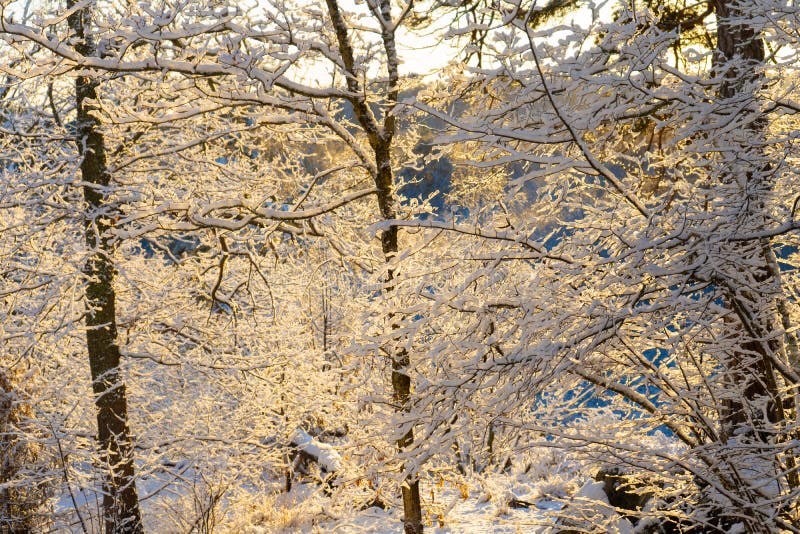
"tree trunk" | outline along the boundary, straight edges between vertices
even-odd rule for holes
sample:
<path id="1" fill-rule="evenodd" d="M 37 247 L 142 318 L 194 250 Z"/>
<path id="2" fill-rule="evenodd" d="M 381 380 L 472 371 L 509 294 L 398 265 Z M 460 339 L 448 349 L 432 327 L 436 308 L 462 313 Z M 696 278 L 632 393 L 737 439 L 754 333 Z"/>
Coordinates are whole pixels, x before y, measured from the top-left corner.
<path id="1" fill-rule="evenodd" d="M 410 473 L 406 478 L 402 487 L 402 494 L 404 509 L 404 534 L 419 534 L 423 533 L 419 479 Z M 377 194 L 378 203 L 383 217 L 388 221 L 396 218 L 392 188 L 393 180 L 389 158 L 389 150 L 386 146 L 384 150 L 376 150 L 378 167 Z M 402 412 L 407 412 L 409 399 L 411 392 L 411 379 L 407 371 L 410 361 L 407 350 L 401 349 L 392 354 L 392 377 L 393 397 Z M 398 226 L 391 226 L 381 233 L 382 252 L 389 262 L 398 252 Z M 413 429 L 409 429 L 397 442 L 398 449 L 402 452 L 414 443 Z M 387 269 L 387 291 L 392 291 L 393 270 Z M 391 328 L 397 328 L 396 324 L 391 324 Z"/>
<path id="2" fill-rule="evenodd" d="M 735 272 L 725 273 L 727 301 L 738 321 L 744 341 L 733 355 L 731 374 L 743 392 L 743 398 L 729 401 L 722 420 L 724 435 L 731 436 L 746 428 L 752 437 L 766 443 L 788 438 L 782 433 L 790 422 L 787 413 L 795 410 L 793 398 L 782 393 L 774 362 L 780 360 L 789 368 L 790 363 L 786 357 L 782 339 L 771 334 L 780 327 L 789 328 L 788 317 L 781 318 L 782 288 L 771 245 L 767 239 L 731 245 L 731 263 L 750 273 Z M 716 74 L 723 76 L 718 93 L 722 101 L 743 96 L 742 91 L 757 91 L 751 85 L 758 81 L 759 69 L 765 61 L 765 46 L 762 38 L 746 21 L 747 17 L 736 0 L 713 0 L 717 22 L 717 48 L 714 59 Z M 762 147 L 767 125 L 763 116 L 747 124 L 745 139 L 732 165 L 744 169 L 744 179 L 738 181 L 745 184 L 742 201 L 744 217 L 750 221 L 731 221 L 737 224 L 748 223 L 757 228 L 768 224 L 766 198 L 773 189 L 770 179 L 770 166 Z M 790 488 L 797 488 L 799 483 L 795 455 L 790 451 L 784 456 L 784 477 Z M 733 170 L 727 182 L 738 183 Z M 739 280 L 745 275 L 750 283 L 742 284 Z M 759 409 L 759 404 L 766 401 L 766 409 Z M 745 113 L 759 111 L 746 108 Z"/>
<path id="3" fill-rule="evenodd" d="M 372 14 L 381 21 L 381 38 L 386 55 L 388 78 L 384 117 L 381 125 L 367 105 L 359 80 L 353 49 L 348 36 L 347 24 L 339 8 L 337 0 L 325 0 L 336 36 L 346 76 L 347 89 L 355 96 L 350 99 L 356 119 L 366 135 L 375 156 L 374 180 L 377 191 L 377 200 L 382 219 L 388 221 L 396 219 L 396 204 L 393 192 L 394 179 L 391 158 L 392 143 L 396 127 L 396 120 L 391 111 L 398 99 L 399 63 L 394 38 L 395 25 L 391 19 L 391 10 L 388 0 L 381 0 L 371 6 Z M 419 534 L 423 532 L 419 481 L 415 472 L 406 476 L 402 489 L 405 534 Z M 408 352 L 403 349 L 392 350 L 392 380 L 393 396 L 400 412 L 407 412 L 411 389 L 411 379 L 407 372 L 410 362 Z M 398 240 L 398 226 L 391 225 L 381 233 L 382 252 L 388 264 L 395 257 L 399 249 Z M 414 442 L 413 430 L 409 429 L 397 441 L 397 447 L 401 452 L 408 449 Z M 393 270 L 387 268 L 385 292 L 393 291 Z M 390 313 L 389 319 L 392 329 L 397 327 Z"/>
<path id="4" fill-rule="evenodd" d="M 128 423 L 126 388 L 120 372 L 120 353 L 117 341 L 115 306 L 113 247 L 109 233 L 113 222 L 113 209 L 106 200 L 110 178 L 107 168 L 104 141 L 97 119 L 91 115 L 92 104 L 86 101 L 96 99 L 97 82 L 81 74 L 75 81 L 77 122 L 76 141 L 82 159 L 81 166 L 84 199 L 87 204 L 84 220 L 84 236 L 89 255 L 84 267 L 87 284 L 85 292 L 86 304 L 86 333 L 88 353 L 97 414 L 100 467 L 103 471 L 103 521 L 106 533 L 138 534 L 143 532 L 134 474 L 133 452 Z M 68 21 L 78 40 L 76 50 L 87 57 L 95 54 L 94 45 L 85 32 L 90 20 L 90 11 L 86 7 L 71 14 Z M 73 0 L 68 0 L 68 7 L 72 8 L 75 4 Z"/>

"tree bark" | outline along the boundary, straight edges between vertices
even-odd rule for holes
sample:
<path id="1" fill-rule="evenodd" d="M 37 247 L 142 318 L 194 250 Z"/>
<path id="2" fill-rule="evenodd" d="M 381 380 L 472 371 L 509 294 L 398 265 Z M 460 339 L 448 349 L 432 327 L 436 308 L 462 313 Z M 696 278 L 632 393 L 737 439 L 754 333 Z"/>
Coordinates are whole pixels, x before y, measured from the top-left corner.
<path id="1" fill-rule="evenodd" d="M 387 60 L 388 84 L 383 121 L 379 123 L 367 104 L 360 85 L 352 46 L 348 37 L 347 26 L 336 0 L 326 0 L 329 14 L 336 36 L 345 71 L 348 90 L 356 96 L 349 99 L 357 121 L 366 134 L 375 158 L 376 169 L 373 177 L 377 191 L 377 202 L 382 218 L 387 221 L 396 219 L 396 203 L 393 191 L 394 181 L 391 154 L 392 143 L 396 127 L 396 120 L 391 110 L 397 102 L 399 91 L 398 59 L 394 38 L 395 25 L 391 19 L 391 8 L 388 0 L 381 0 L 371 6 L 373 14 L 381 23 L 381 37 Z M 404 512 L 404 534 L 419 534 L 423 532 L 419 481 L 415 472 L 406 476 L 402 489 Z M 391 379 L 394 399 L 400 412 L 407 412 L 411 389 L 411 380 L 407 370 L 410 364 L 408 351 L 400 349 L 392 352 L 392 370 Z M 397 226 L 391 225 L 381 233 L 382 252 L 388 264 L 396 256 L 399 249 Z M 409 429 L 397 441 L 397 447 L 401 452 L 408 449 L 414 442 L 413 430 Z M 387 267 L 385 292 L 391 292 L 393 288 L 394 272 Z M 392 328 L 397 328 L 390 313 L 389 320 Z"/>
<path id="2" fill-rule="evenodd" d="M 80 166 L 83 184 L 83 196 L 87 205 L 84 220 L 84 236 L 89 255 L 83 269 L 88 282 L 85 290 L 86 308 L 86 334 L 88 354 L 97 415 L 100 467 L 103 471 L 103 521 L 106 533 L 141 534 L 143 530 L 135 481 L 132 443 L 129 428 L 126 389 L 120 370 L 120 352 L 117 340 L 114 281 L 113 245 L 109 232 L 113 224 L 113 208 L 107 200 L 110 175 L 107 168 L 104 141 L 99 122 L 92 114 L 91 100 L 97 99 L 97 82 L 84 75 L 79 75 L 75 81 L 77 123 L 75 132 L 78 151 L 82 158 Z M 94 55 L 94 45 L 85 31 L 91 19 L 89 7 L 71 13 L 68 22 L 78 41 L 76 48 L 81 54 L 88 56 Z M 74 0 L 68 0 L 68 9 L 75 5 Z"/>
<path id="3" fill-rule="evenodd" d="M 746 316 L 753 322 L 754 307 L 764 302 L 756 292 L 768 286 L 771 278 L 766 264 L 763 269 L 753 269 L 748 273 L 731 272 L 722 273 L 729 306 L 737 313 L 743 338 L 747 339 L 733 357 L 732 371 L 738 383 L 744 383 L 744 398 L 730 401 L 723 422 L 727 428 L 725 433 L 731 435 L 736 428 L 746 424 L 749 418 L 747 402 L 768 393 L 770 367 L 768 363 L 769 352 L 775 348 L 763 340 L 753 339 L 755 332 L 749 332 Z M 737 10 L 730 0 L 714 0 L 714 9 L 718 21 L 717 34 L 717 48 L 714 59 L 716 75 L 723 77 L 718 92 L 721 102 L 737 97 L 749 83 L 756 81 L 756 69 L 764 60 L 764 43 L 753 29 L 739 20 Z M 756 190 L 756 206 L 748 202 L 749 213 L 745 213 L 745 218 L 759 218 L 753 209 L 758 210 L 764 184 L 753 182 L 762 180 L 762 169 L 758 169 L 758 161 L 764 159 L 755 154 L 755 166 L 744 164 L 747 188 L 743 194 Z M 748 258 L 757 253 L 752 243 L 733 244 L 730 251 L 731 258 Z M 757 120 L 750 124 L 748 128 L 757 139 L 763 137 L 763 121 Z M 751 276 L 756 285 L 751 289 L 738 287 L 737 279 L 739 275 Z M 723 186 L 737 183 L 736 170 L 723 177 Z M 754 148 L 743 144 L 740 151 L 753 153 Z M 760 356 L 751 364 L 753 353 Z M 737 261 L 730 261 L 735 267 L 742 264 Z M 732 166 L 739 161 L 726 162 Z"/>
<path id="4" fill-rule="evenodd" d="M 419 479 L 410 473 L 406 478 L 402 487 L 402 494 L 404 509 L 404 534 L 419 534 L 423 533 Z M 396 219 L 392 188 L 393 182 L 388 147 L 376 151 L 378 165 L 377 198 L 381 212 L 386 220 Z M 392 355 L 392 373 L 391 377 L 394 399 L 402 412 L 407 412 L 411 389 L 411 379 L 407 371 L 410 361 L 408 352 L 401 348 Z M 390 226 L 381 234 L 382 252 L 389 262 L 399 251 L 397 226 Z M 398 449 L 402 452 L 410 447 L 414 441 L 413 430 L 409 428 L 397 442 Z M 391 283 L 394 277 L 393 271 L 388 268 L 386 278 L 387 286 L 385 291 L 392 291 Z M 391 328 L 397 328 L 396 324 L 391 324 Z"/>
<path id="5" fill-rule="evenodd" d="M 743 389 L 743 398 L 728 402 L 722 421 L 724 435 L 730 436 L 747 426 L 753 436 L 763 442 L 780 441 L 792 437 L 780 434 L 790 425 L 789 414 L 795 410 L 793 397 L 783 393 L 773 362 L 779 360 L 790 367 L 783 340 L 771 334 L 781 327 L 789 330 L 788 317 L 782 314 L 783 291 L 771 244 L 768 239 L 732 245 L 730 252 L 732 261 L 751 271 L 745 274 L 752 283 L 746 284 L 737 283 L 737 276 L 744 274 L 734 272 L 724 275 L 728 280 L 726 291 L 728 303 L 737 318 L 744 342 L 733 356 L 731 374 Z M 737 0 L 714 0 L 713 4 L 717 21 L 717 49 L 715 53 L 715 69 L 722 78 L 718 93 L 721 100 L 742 99 L 744 91 L 754 91 L 760 75 L 758 71 L 765 61 L 765 46 L 762 38 L 749 23 Z M 745 185 L 743 204 L 748 209 L 743 211 L 752 224 L 764 226 L 767 222 L 765 197 L 775 188 L 770 182 L 770 165 L 763 151 L 766 122 L 760 115 L 746 126 L 749 144 L 743 145 L 736 161 L 745 171 L 744 180 L 738 180 Z M 795 455 L 790 449 L 785 456 L 785 479 L 790 488 L 797 488 L 800 483 Z M 767 399 L 766 410 L 758 410 L 759 399 Z M 736 184 L 736 177 L 732 175 L 728 181 Z"/>

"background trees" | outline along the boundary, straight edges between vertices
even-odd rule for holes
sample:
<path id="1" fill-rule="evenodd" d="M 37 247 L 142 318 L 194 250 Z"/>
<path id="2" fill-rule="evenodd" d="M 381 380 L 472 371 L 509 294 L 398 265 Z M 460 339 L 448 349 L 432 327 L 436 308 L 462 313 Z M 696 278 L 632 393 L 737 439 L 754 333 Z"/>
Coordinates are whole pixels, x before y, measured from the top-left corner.
<path id="1" fill-rule="evenodd" d="M 3 318 L 6 366 L 41 377 L 29 430 L 14 430 L 15 439 L 43 444 L 42 468 L 63 496 L 50 518 L 85 526 L 104 516 L 107 531 L 166 518 L 190 530 L 253 492 L 282 489 L 297 428 L 335 444 L 343 458 L 333 497 L 357 505 L 390 501 L 381 485 L 402 488 L 406 532 L 420 532 L 424 520 L 418 480 L 432 473 L 518 469 L 522 451 L 538 444 L 575 451 L 599 466 L 611 456 L 641 479 L 656 496 L 645 515 L 726 529 L 738 522 L 753 532 L 791 527 L 797 495 L 796 220 L 794 137 L 795 12 L 781 4 L 720 2 L 698 6 L 627 3 L 588 10 L 585 26 L 567 25 L 574 3 L 471 5 L 455 7 L 454 32 L 472 36 L 474 55 L 426 83 L 403 70 L 397 41 L 422 24 L 427 5 L 381 2 L 352 6 L 276 2 L 248 7 L 192 3 L 76 6 L 66 16 L 7 5 L 2 23 L 8 56 L 4 155 L 6 224 L 2 244 L 8 313 Z M 106 332 L 111 358 L 100 357 L 92 381 L 130 397 L 127 421 L 120 406 L 101 406 L 100 454 L 94 454 L 80 338 Z M 450 212 L 414 197 L 414 182 L 446 155 Z M 87 515 L 98 477 L 106 480 L 104 512 Z M 153 514 L 137 517 L 135 488 Z"/>
<path id="2" fill-rule="evenodd" d="M 392 158 L 400 156 L 400 148 L 393 145 L 395 118 L 389 111 L 400 90 L 393 32 L 411 6 L 406 6 L 393 22 L 390 5 L 372 6 L 377 26 L 364 32 L 354 25 L 358 14 L 344 16 L 333 3 L 324 17 L 303 7 L 304 15 L 290 21 L 284 17 L 290 6 L 272 6 L 262 12 L 197 6 L 128 6 L 109 17 L 99 16 L 112 6 L 96 6 L 98 17 L 91 31 L 99 53 L 64 40 L 51 40 L 48 33 L 53 21 L 34 18 L 30 25 L 16 25 L 6 18 L 6 34 L 49 51 L 48 62 L 63 70 L 108 78 L 106 90 L 89 95 L 95 112 L 84 119 L 103 122 L 109 131 L 103 134 L 119 139 L 118 160 L 112 164 L 117 188 L 105 190 L 121 213 L 107 227 L 97 228 L 100 236 L 129 254 L 158 257 L 162 251 L 177 268 L 195 261 L 183 261 L 168 241 L 188 241 L 187 252 L 216 257 L 190 283 L 189 293 L 207 302 L 213 313 L 231 314 L 236 329 L 240 311 L 257 314 L 252 286 L 263 281 L 268 294 L 271 290 L 260 264 L 270 252 L 283 257 L 272 237 L 275 233 L 324 237 L 330 229 L 332 252 L 373 269 L 376 261 L 391 260 L 398 247 L 396 229 L 387 229 L 381 254 L 374 256 L 365 245 L 339 242 L 334 232 L 348 232 L 347 225 L 365 226 L 373 217 L 355 217 L 334 231 L 323 216 L 335 209 L 380 191 L 379 209 L 389 220 L 396 214 Z M 161 336 L 179 344 L 180 364 L 197 344 L 211 357 L 215 351 L 186 333 L 188 321 L 182 317 L 177 325 L 143 322 Z M 140 345 L 138 317 L 126 317 L 126 356 L 176 366 L 149 343 L 144 353 L 131 352 L 131 342 Z M 313 66 L 320 60 L 334 66 L 330 87 L 297 81 L 298 69 L 292 65 Z M 402 407 L 410 391 L 401 355 L 394 369 L 395 396 Z M 387 67 L 391 79 L 363 85 L 354 79 L 373 68 L 370 64 Z M 409 529 L 420 530 L 419 496 L 416 490 L 411 502 Z M 302 152 L 327 146 L 346 152 L 330 162 L 319 152 L 312 158 Z M 374 61 L 370 33 L 377 27 L 386 53 Z M 230 285 L 235 261 L 248 266 L 247 280 Z M 108 284 L 113 270 L 129 271 L 123 262 L 104 267 Z M 283 435 L 292 433 L 282 394 Z M 157 135 L 169 135 L 174 147 L 157 146 Z M 135 286 L 127 295 L 145 300 L 147 291 Z M 83 164 L 101 154 L 97 148 L 84 152 Z M 135 79 L 137 88 L 129 92 L 115 92 Z M 274 140 L 257 139 L 264 134 L 280 136 L 284 149 Z M 120 486 L 133 491 L 129 470 Z M 349 257 L 363 248 L 370 255 L 363 260 Z M 369 240 L 369 235 L 361 231 L 351 233 L 356 240 Z M 253 306 L 236 301 L 247 292 Z M 198 229 L 214 237 L 207 246 Z M 231 373 L 238 366 L 212 364 Z M 317 216 L 322 221 L 306 225 L 301 221 Z M 40 73 L 34 67 L 23 75 L 32 78 Z M 305 355 L 307 344 L 297 343 L 298 353 Z M 179 170 L 188 173 L 197 183 L 177 175 Z M 367 58 L 354 57 L 353 45 Z M 332 19 L 335 23 L 331 31 L 322 31 Z M 247 346 L 233 349 L 250 355 Z M 104 251 L 101 259 L 107 263 L 110 251 Z M 409 428 L 400 433 L 410 440 Z M 416 486 L 413 472 L 408 484 Z M 220 142 L 219 151 L 208 147 Z"/>
<path id="3" fill-rule="evenodd" d="M 742 519 L 750 531 L 791 527 L 791 503 L 796 497 L 796 448 L 792 446 L 797 373 L 792 365 L 793 325 L 784 311 L 794 306 L 789 262 L 781 268 L 776 256 L 790 259 L 794 242 L 794 177 L 792 152 L 782 141 L 787 123 L 795 121 L 789 100 L 794 86 L 782 73 L 793 70 L 794 52 L 766 57 L 764 42 L 794 50 L 782 27 L 763 21 L 787 16 L 784 5 L 715 3 L 691 24 L 705 20 L 715 48 L 674 47 L 681 26 L 662 26 L 659 13 L 639 4 L 622 5 L 610 23 L 600 16 L 584 31 L 573 28 L 533 29 L 530 22 L 535 6 L 509 6 L 503 18 L 511 21 L 490 50 L 499 67 L 482 76 L 481 102 L 490 94 L 497 104 L 471 120 L 451 119 L 461 138 L 479 139 L 488 158 L 522 161 L 527 171 L 517 182 L 536 181 L 538 189 L 532 212 L 509 218 L 503 229 L 523 245 L 532 240 L 542 248 L 515 263 L 527 281 L 508 287 L 514 297 L 498 301 L 473 293 L 467 307 L 459 285 L 437 299 L 436 317 L 455 301 L 472 326 L 458 331 L 463 341 L 447 374 L 457 369 L 471 387 L 448 375 L 438 402 L 448 404 L 460 393 L 475 397 L 502 391 L 489 416 L 509 427 L 533 428 L 564 439 L 564 445 L 609 448 L 634 467 L 651 465 L 660 477 L 671 470 L 690 474 L 691 504 L 663 497 L 678 519 L 689 510 L 707 509 L 705 518 L 727 516 L 728 524 Z M 599 399 L 617 419 L 608 435 L 565 432 L 565 420 L 588 401 L 577 392 L 588 386 L 597 388 Z M 627 448 L 639 439 L 644 428 L 661 429 L 687 450 L 677 456 L 663 454 L 663 446 Z M 559 407 L 551 416 L 514 414 L 520 399 Z M 438 434 L 452 434 L 451 413 L 434 404 L 441 416 Z M 465 280 L 489 279 L 498 272 L 493 266 Z M 567 390 L 550 390 L 555 376 L 573 376 L 576 380 L 555 379 Z M 424 391 L 420 403 L 433 403 L 430 391 Z M 626 419 L 637 421 L 625 439 Z M 547 38 L 560 30 L 560 43 Z M 497 321 L 513 321 L 498 329 Z"/>

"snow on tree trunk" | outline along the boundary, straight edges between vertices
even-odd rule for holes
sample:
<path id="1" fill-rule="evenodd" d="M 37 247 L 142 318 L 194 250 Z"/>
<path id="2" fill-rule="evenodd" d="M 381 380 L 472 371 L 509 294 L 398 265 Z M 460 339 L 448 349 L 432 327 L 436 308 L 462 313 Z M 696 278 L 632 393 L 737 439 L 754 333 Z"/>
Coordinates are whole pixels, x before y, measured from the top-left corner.
<path id="1" fill-rule="evenodd" d="M 724 286 L 728 303 L 739 323 L 741 344 L 732 356 L 730 372 L 743 397 L 728 399 L 722 423 L 724 435 L 735 443 L 746 437 L 773 444 L 795 436 L 796 432 L 783 435 L 791 421 L 789 414 L 795 412 L 794 395 L 783 391 L 774 363 L 790 367 L 783 336 L 772 334 L 780 331 L 779 324 L 788 331 L 792 326 L 779 318 L 783 293 L 772 245 L 767 237 L 740 242 L 728 242 L 729 269 L 721 271 L 721 282 Z M 731 226 L 758 229 L 768 226 L 767 198 L 775 193 L 771 177 L 772 164 L 764 152 L 766 118 L 752 107 L 758 105 L 757 92 L 763 77 L 760 72 L 765 60 L 765 44 L 744 4 L 729 0 L 715 0 L 714 5 L 717 21 L 717 46 L 714 59 L 716 74 L 723 78 L 718 90 L 723 105 L 729 101 L 732 109 L 739 103 L 754 100 L 745 108 L 756 117 L 742 130 L 725 138 L 734 148 L 725 159 L 727 174 L 723 174 L 721 188 L 738 193 L 733 200 L 735 219 L 731 221 Z M 789 488 L 794 489 L 799 485 L 796 451 L 789 447 L 784 456 L 786 469 L 785 480 Z M 778 467 L 776 483 L 782 469 Z M 745 472 L 752 466 L 742 465 Z"/>
<path id="2" fill-rule="evenodd" d="M 347 76 L 347 87 L 356 97 L 351 100 L 356 118 L 367 135 L 374 156 L 376 171 L 374 178 L 377 191 L 377 202 L 382 217 L 386 222 L 397 219 L 391 151 L 396 124 L 391 107 L 397 103 L 399 89 L 398 58 L 394 41 L 395 28 L 391 16 L 389 0 L 383 0 L 371 6 L 374 15 L 381 27 L 381 34 L 388 74 L 388 93 L 383 124 L 379 125 L 363 97 L 356 69 L 356 62 L 347 32 L 347 27 L 336 0 L 326 0 Z M 410 363 L 408 351 L 398 347 L 389 348 L 392 365 L 391 380 L 394 398 L 400 412 L 407 412 L 411 389 L 411 380 L 407 370 Z M 423 530 L 419 481 L 416 473 L 411 472 L 406 477 L 401 489 L 404 509 L 404 527 L 406 534 L 421 534 Z M 399 250 L 397 225 L 390 225 L 381 232 L 381 247 L 387 264 L 395 259 Z M 402 452 L 408 449 L 414 442 L 413 430 L 409 427 L 397 441 L 397 447 Z M 390 267 L 386 273 L 384 291 L 390 294 L 393 290 L 394 273 Z M 399 328 L 391 313 L 388 318 L 391 329 Z"/>
<path id="3" fill-rule="evenodd" d="M 92 115 L 92 101 L 97 98 L 97 82 L 81 72 L 75 79 L 77 118 L 76 141 L 82 160 L 80 165 L 83 184 L 83 195 L 87 204 L 84 222 L 85 242 L 90 254 L 83 269 L 86 276 L 86 341 L 97 414 L 99 465 L 103 479 L 103 521 L 107 533 L 143 533 L 134 472 L 133 445 L 128 424 L 128 409 L 125 383 L 120 368 L 121 357 L 117 339 L 114 279 L 113 247 L 110 232 L 113 226 L 114 208 L 106 201 L 111 180 L 107 167 L 104 140 L 98 120 Z M 94 45 L 87 28 L 91 22 L 90 8 L 75 9 L 69 16 L 68 21 L 79 42 L 75 48 L 87 57 L 95 54 Z M 67 5 L 71 8 L 76 6 L 71 0 Z"/>

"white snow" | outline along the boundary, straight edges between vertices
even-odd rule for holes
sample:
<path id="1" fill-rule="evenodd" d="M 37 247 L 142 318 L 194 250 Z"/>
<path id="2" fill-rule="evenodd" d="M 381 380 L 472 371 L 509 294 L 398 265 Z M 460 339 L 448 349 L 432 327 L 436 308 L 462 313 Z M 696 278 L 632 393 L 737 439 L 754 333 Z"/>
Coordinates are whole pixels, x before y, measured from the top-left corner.
<path id="1" fill-rule="evenodd" d="M 333 473 L 341 469 L 342 459 L 340 455 L 331 445 L 320 442 L 311 436 L 302 429 L 298 428 L 292 440 L 292 444 L 302 451 L 317 459 L 320 466 L 330 473 Z"/>

